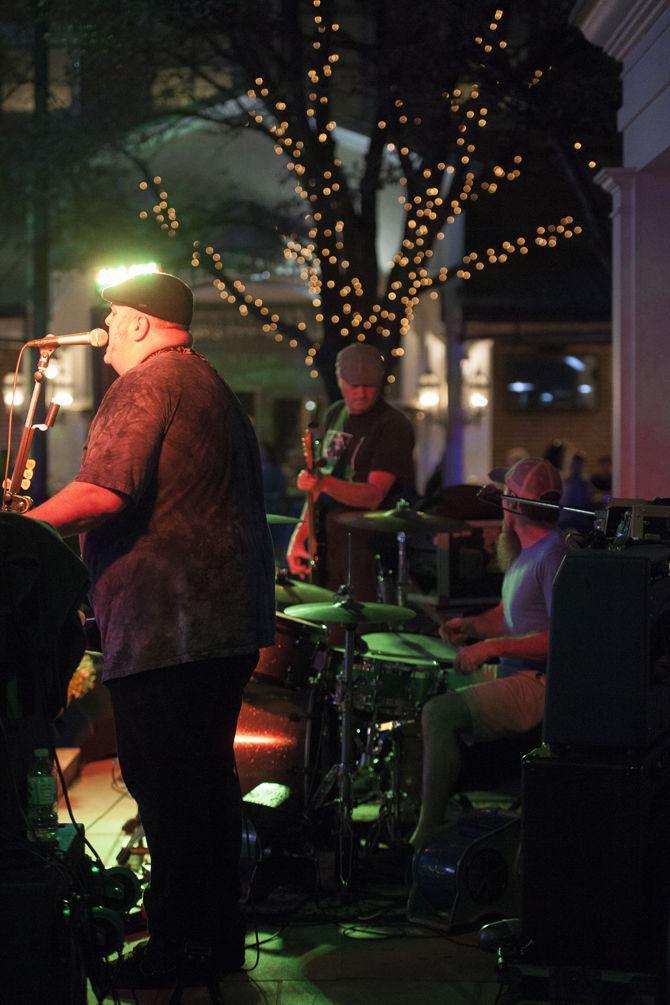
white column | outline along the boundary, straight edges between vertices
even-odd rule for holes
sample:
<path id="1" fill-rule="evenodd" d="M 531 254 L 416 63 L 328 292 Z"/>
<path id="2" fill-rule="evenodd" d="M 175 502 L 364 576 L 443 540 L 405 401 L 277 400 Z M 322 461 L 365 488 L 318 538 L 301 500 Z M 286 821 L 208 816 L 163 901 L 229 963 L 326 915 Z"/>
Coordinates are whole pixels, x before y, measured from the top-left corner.
<path id="1" fill-rule="evenodd" d="M 613 300 L 612 304 L 613 388 L 613 430 L 614 496 L 651 499 L 655 496 L 670 496 L 670 268 L 670 173 L 619 168 L 601 170 L 597 180 L 613 198 Z"/>

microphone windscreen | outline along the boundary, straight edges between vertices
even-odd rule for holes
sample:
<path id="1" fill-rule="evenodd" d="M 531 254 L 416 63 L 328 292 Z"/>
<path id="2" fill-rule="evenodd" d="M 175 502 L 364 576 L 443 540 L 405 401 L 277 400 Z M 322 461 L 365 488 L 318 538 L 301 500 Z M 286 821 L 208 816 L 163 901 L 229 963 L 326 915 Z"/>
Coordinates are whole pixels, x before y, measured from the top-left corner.
<path id="1" fill-rule="evenodd" d="M 90 344 L 94 347 L 100 348 L 105 347 L 108 343 L 108 332 L 100 328 L 95 328 L 90 333 Z"/>

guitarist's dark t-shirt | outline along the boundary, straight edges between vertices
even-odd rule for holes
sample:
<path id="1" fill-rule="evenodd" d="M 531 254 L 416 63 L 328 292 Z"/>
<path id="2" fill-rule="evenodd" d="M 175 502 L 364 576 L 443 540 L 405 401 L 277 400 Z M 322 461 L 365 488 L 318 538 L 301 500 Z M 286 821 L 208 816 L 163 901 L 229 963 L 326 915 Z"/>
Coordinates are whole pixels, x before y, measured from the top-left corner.
<path id="1" fill-rule="evenodd" d="M 366 482 L 371 471 L 382 471 L 394 475 L 396 480 L 378 509 L 390 509 L 402 498 L 412 502 L 416 495 L 413 457 L 414 435 L 411 423 L 403 413 L 380 398 L 370 410 L 360 415 L 350 415 L 344 401 L 338 401 L 329 408 L 324 418 L 319 467 L 323 472 L 348 481 Z M 323 493 L 317 501 L 317 521 L 323 557 L 318 579 L 335 589 L 346 580 L 347 530 L 333 519 L 335 513 L 349 509 Z M 354 534 L 352 580 L 359 600 L 375 600 L 374 544 L 369 534 Z"/>
<path id="2" fill-rule="evenodd" d="M 83 553 L 92 583 L 90 598 L 101 633 L 105 680 L 156 668 L 254 652 L 274 641 L 274 558 L 264 508 L 259 453 L 253 428 L 232 391 L 202 356 L 167 351 L 146 360 L 120 376 L 108 390 L 92 424 L 77 479 L 104 487 L 127 496 L 128 506 L 85 536 Z"/>

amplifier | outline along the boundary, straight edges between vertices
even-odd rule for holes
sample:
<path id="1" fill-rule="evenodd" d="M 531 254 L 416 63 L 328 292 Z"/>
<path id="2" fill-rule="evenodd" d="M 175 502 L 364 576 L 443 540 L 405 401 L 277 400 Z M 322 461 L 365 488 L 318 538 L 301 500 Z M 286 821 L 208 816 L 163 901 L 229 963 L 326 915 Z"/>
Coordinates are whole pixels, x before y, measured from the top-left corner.
<path id="1" fill-rule="evenodd" d="M 633 757 L 553 755 L 545 748 L 539 748 L 522 759 L 522 921 L 524 942 L 531 943 L 526 962 L 554 966 L 566 965 L 604 970 L 653 973 L 661 966 L 667 943 L 670 860 L 666 849 L 670 823 L 670 743 L 666 741 L 646 754 Z"/>
<path id="2" fill-rule="evenodd" d="M 649 543 L 618 550 L 586 550 L 567 555 L 560 567 L 554 585 L 547 674 L 547 687 L 543 738 L 547 744 L 581 748 L 646 748 L 670 727 L 670 546 Z"/>

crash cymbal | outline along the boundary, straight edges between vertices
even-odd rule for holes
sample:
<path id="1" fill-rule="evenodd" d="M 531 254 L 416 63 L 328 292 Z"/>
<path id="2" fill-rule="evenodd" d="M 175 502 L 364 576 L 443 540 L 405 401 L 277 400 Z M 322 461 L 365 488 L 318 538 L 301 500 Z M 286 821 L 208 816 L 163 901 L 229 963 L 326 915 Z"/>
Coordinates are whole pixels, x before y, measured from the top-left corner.
<path id="1" fill-rule="evenodd" d="M 294 525 L 303 522 L 301 518 L 286 515 L 274 514 L 266 514 L 267 523 L 270 525 Z"/>
<path id="2" fill-rule="evenodd" d="M 355 625 L 367 623 L 401 623 L 415 617 L 415 612 L 408 608 L 377 603 L 360 603 L 347 598 L 342 598 L 329 603 L 298 604 L 285 608 L 284 613 L 310 621 L 348 625 Z"/>
<path id="3" fill-rule="evenodd" d="M 400 505 L 391 510 L 367 512 L 346 512 L 338 515 L 334 518 L 345 526 L 374 533 L 425 532 L 453 532 L 470 530 L 469 524 L 463 521 L 415 510 Z"/>
<path id="4" fill-rule="evenodd" d="M 371 655 L 393 657 L 400 659 L 416 657 L 426 657 L 429 661 L 434 660 L 443 663 L 453 663 L 457 651 L 455 647 L 437 638 L 413 633 L 395 632 L 366 633 L 361 639 L 367 646 L 367 650 Z"/>
<path id="5" fill-rule="evenodd" d="M 324 603 L 330 603 L 336 599 L 336 595 L 333 591 L 279 574 L 275 582 L 275 601 L 277 606 Z"/>

